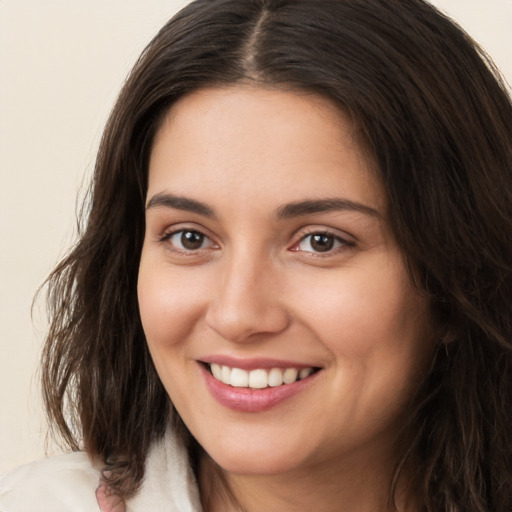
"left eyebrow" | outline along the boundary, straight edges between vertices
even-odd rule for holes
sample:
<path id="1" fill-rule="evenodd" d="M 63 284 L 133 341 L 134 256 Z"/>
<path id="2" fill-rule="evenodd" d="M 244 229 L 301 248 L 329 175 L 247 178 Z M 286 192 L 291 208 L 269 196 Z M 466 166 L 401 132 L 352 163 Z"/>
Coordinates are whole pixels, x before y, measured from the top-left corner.
<path id="1" fill-rule="evenodd" d="M 146 210 L 157 207 L 173 208 L 198 214 L 210 218 L 216 218 L 216 215 L 212 208 L 206 204 L 190 198 L 164 193 L 157 193 L 147 202 Z"/>
<path id="2" fill-rule="evenodd" d="M 287 219 L 300 216 L 333 211 L 354 211 L 378 218 L 382 218 L 382 214 L 375 209 L 363 204 L 346 199 L 340 198 L 329 198 L 318 200 L 308 200 L 290 203 L 278 208 L 275 215 L 278 220 Z"/>

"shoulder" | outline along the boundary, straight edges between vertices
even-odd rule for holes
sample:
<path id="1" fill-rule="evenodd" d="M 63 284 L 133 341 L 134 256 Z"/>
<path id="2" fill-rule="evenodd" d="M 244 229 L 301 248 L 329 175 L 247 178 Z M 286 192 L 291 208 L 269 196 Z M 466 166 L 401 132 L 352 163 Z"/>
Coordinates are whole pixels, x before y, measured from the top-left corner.
<path id="1" fill-rule="evenodd" d="M 96 492 L 100 483 L 100 471 L 92 463 L 85 452 L 78 452 L 34 462 L 20 467 L 0 477 L 0 512 L 100 512 L 100 507 L 96 498 Z M 126 501 L 125 512 L 136 512 L 157 511 L 164 508 L 171 512 L 201 512 L 201 507 L 197 484 L 189 463 L 187 451 L 169 430 L 163 438 L 153 443 L 146 461 L 145 476 L 140 489 L 136 495 Z M 105 510 L 112 509 L 107 503 Z M 100 489 L 99 499 L 103 502 Z"/>
<path id="2" fill-rule="evenodd" d="M 139 493 L 125 503 L 127 512 L 141 512 L 162 510 L 165 503 L 165 510 L 172 512 L 200 512 L 201 508 L 198 487 L 190 465 L 187 451 L 169 428 L 164 437 L 153 444 L 146 460 L 145 477 Z"/>
<path id="3" fill-rule="evenodd" d="M 99 508 L 95 496 L 95 491 L 98 486 L 100 473 L 93 465 L 85 452 L 77 452 L 69 454 L 45 459 L 21 466 L 0 477 L 0 512 L 7 512 L 67 512 L 71 510 L 78 512 L 98 512 Z"/>

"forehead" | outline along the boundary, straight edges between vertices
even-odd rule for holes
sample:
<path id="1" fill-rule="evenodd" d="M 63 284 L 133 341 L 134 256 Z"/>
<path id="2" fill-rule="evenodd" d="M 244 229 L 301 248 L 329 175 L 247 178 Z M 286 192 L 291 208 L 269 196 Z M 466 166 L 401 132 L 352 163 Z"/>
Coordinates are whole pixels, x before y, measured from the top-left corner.
<path id="1" fill-rule="evenodd" d="M 247 198 L 259 193 L 289 201 L 300 200 L 305 196 L 324 197 L 336 194 L 367 202 L 383 209 L 384 197 L 383 190 L 371 169 L 370 161 L 355 140 L 352 124 L 346 115 L 329 99 L 313 94 L 245 86 L 236 87 L 203 89 L 183 97 L 171 108 L 156 135 L 150 159 L 148 195 L 168 191 L 188 194 L 192 190 L 206 200 L 211 196 L 234 192 Z"/>

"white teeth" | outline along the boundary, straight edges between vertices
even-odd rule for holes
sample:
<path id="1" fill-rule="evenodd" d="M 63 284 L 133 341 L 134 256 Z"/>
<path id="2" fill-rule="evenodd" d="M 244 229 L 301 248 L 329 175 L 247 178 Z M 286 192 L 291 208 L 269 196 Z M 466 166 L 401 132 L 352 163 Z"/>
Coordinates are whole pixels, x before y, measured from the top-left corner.
<path id="1" fill-rule="evenodd" d="M 269 373 L 268 378 L 268 385 L 272 387 L 274 387 L 279 386 L 283 384 L 283 373 L 281 369 L 277 368 L 272 368 Z"/>
<path id="2" fill-rule="evenodd" d="M 222 369 L 220 365 L 213 363 L 211 365 L 211 369 L 212 373 L 217 380 L 222 380 Z"/>
<path id="3" fill-rule="evenodd" d="M 214 378 L 226 384 L 234 387 L 238 387 L 258 389 L 263 389 L 267 387 L 276 387 L 285 384 L 290 384 L 308 377 L 314 372 L 312 367 L 299 369 L 295 368 L 288 368 L 284 369 L 278 368 L 273 368 L 269 370 L 261 369 L 256 369 L 249 372 L 239 368 L 231 368 L 231 367 L 213 363 L 209 365 Z"/>
<path id="4" fill-rule="evenodd" d="M 299 379 L 301 380 L 306 378 L 312 374 L 313 370 L 312 368 L 304 368 L 299 371 Z"/>
<path id="5" fill-rule="evenodd" d="M 230 384 L 231 372 L 231 368 L 226 366 L 222 366 L 221 369 L 221 381 L 225 384 Z"/>
<path id="6" fill-rule="evenodd" d="M 249 387 L 257 389 L 262 389 L 268 387 L 268 379 L 267 372 L 262 369 L 252 370 L 249 374 Z"/>
<path id="7" fill-rule="evenodd" d="M 298 370 L 294 368 L 287 368 L 284 373 L 283 376 L 283 382 L 286 384 L 290 384 L 296 381 L 297 379 L 298 374 Z"/>
<path id="8" fill-rule="evenodd" d="M 237 368 L 233 368 L 231 371 L 230 382 L 231 386 L 238 387 L 247 387 L 249 383 L 249 374 L 244 370 Z"/>

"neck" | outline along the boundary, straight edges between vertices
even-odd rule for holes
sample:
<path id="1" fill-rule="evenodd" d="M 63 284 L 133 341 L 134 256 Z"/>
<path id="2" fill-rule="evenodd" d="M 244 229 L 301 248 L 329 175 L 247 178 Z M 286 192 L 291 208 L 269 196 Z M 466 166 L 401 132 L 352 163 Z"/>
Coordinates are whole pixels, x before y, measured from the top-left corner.
<path id="1" fill-rule="evenodd" d="M 382 466 L 373 461 L 362 464 L 347 463 L 344 467 L 323 464 L 321 468 L 308 467 L 303 470 L 277 475 L 242 475 L 230 473 L 221 468 L 204 453 L 200 462 L 199 482 L 204 512 L 258 512 L 262 510 L 278 510 L 282 512 L 290 512 L 300 510 L 321 510 L 325 512 L 414 512 L 419 510 L 410 500 L 406 500 L 404 491 L 397 488 L 395 505 L 391 505 L 390 494 L 392 469 L 384 472 Z"/>

